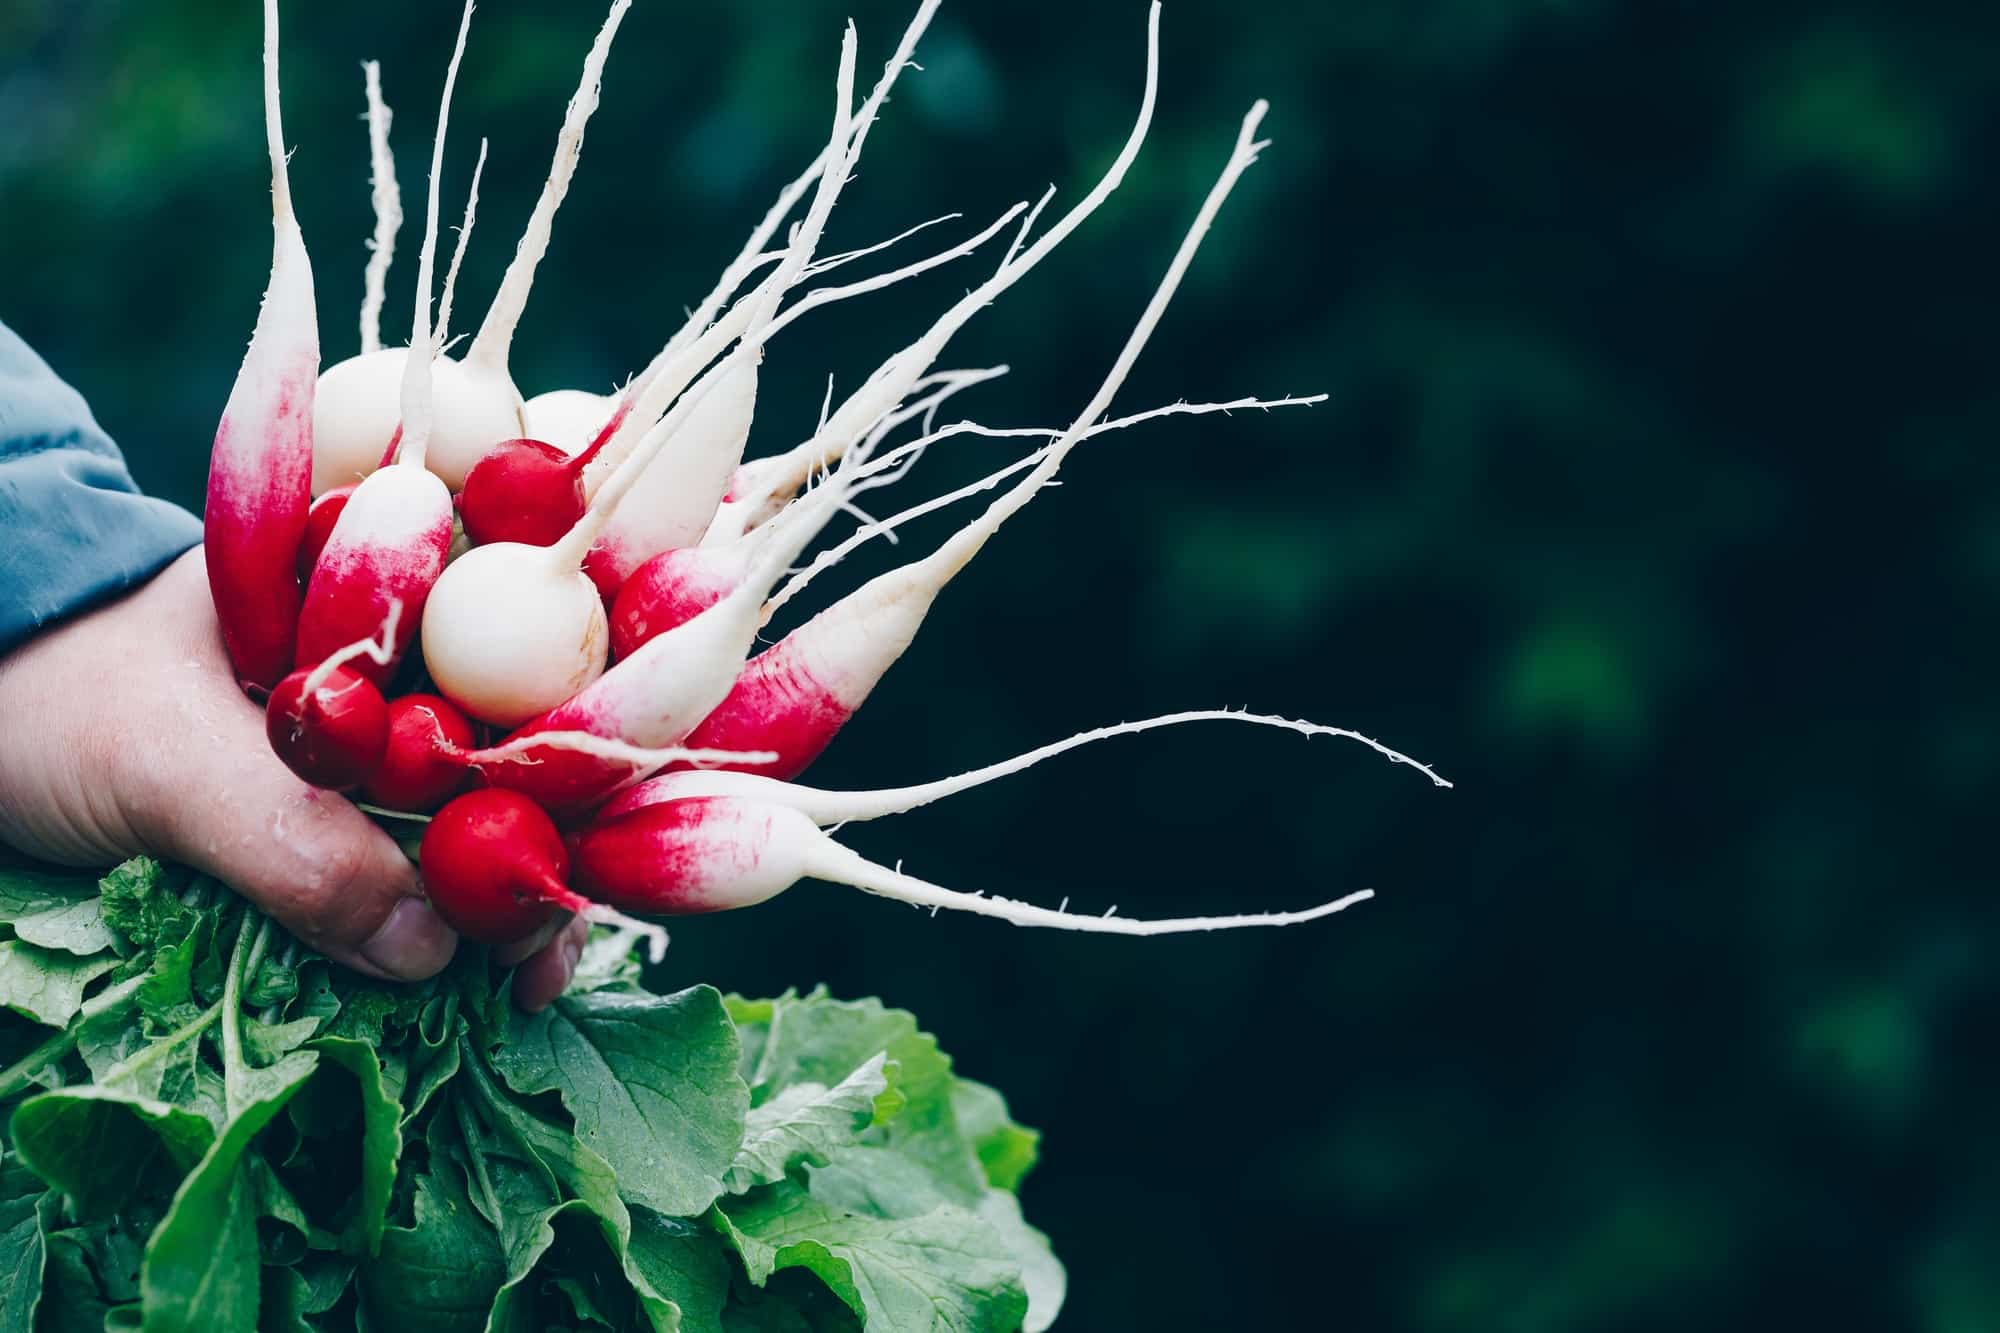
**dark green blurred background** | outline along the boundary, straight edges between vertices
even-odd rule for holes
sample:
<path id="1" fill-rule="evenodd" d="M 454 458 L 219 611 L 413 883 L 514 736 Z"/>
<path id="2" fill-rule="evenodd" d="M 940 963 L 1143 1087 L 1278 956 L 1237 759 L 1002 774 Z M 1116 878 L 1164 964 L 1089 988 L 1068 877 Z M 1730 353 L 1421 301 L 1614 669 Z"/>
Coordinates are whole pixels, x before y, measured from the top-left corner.
<path id="1" fill-rule="evenodd" d="M 991 425 L 1058 423 L 1080 408 L 1151 288 L 1253 96 L 1270 97 L 1272 149 L 1236 195 L 1119 404 L 1329 390 L 1320 409 L 1158 425 L 1091 444 L 941 601 L 921 639 L 814 776 L 834 785 L 911 781 L 970 766 L 1079 728 L 1179 707 L 1243 704 L 1356 727 L 1438 765 L 1460 785 L 1445 793 L 1351 745 L 1209 726 L 1113 743 L 928 812 L 850 832 L 861 848 L 946 883 L 1141 915 L 1298 906 L 1368 885 L 1380 899 L 1339 919 L 1287 932 L 1126 942 L 927 916 L 819 885 L 739 917 L 683 922 L 664 978 L 759 992 L 820 981 L 908 1006 L 1048 1137 L 1025 1202 L 1072 1268 L 1071 1329 L 1338 1328 L 1496 1333 L 1809 1326 L 1959 1332 L 2000 1328 L 2000 963 L 1987 805 L 2000 777 L 2000 500 L 1993 312 L 2000 294 L 2000 24 L 1989 4 L 1616 3 L 1612 0 L 1344 0 L 1293 6 L 1170 0 L 1157 130 L 1127 186 L 1057 257 L 968 329 L 944 364 L 1012 363 L 1014 375 L 959 402 Z M 0 2 L 0 313 L 87 393 L 148 487 L 196 504 L 209 437 L 254 317 L 270 244 L 252 0 Z M 603 102 L 516 349 L 523 386 L 607 388 L 650 356 L 824 132 L 841 17 L 853 10 L 871 78 L 905 20 L 908 0 L 639 0 L 611 58 Z M 980 220 L 1053 180 L 1073 200 L 1125 134 L 1142 72 L 1141 0 L 949 0 L 837 213 L 829 249 L 866 243 L 948 208 Z M 359 59 L 383 58 L 407 207 L 414 216 L 455 4 L 358 0 L 286 6 L 285 114 L 330 361 L 351 353 L 368 217 Z M 455 116 L 446 212 L 455 215 L 480 134 L 494 141 L 458 322 L 473 325 L 539 183 L 598 5 L 489 0 L 476 18 Z M 848 387 L 990 263 L 813 317 L 773 348 L 753 449 L 786 446 L 811 427 L 829 370 Z M 973 474 L 999 445 L 939 448 L 909 484 L 932 492 Z M 404 337 L 413 265 L 397 263 L 388 330 Z"/>

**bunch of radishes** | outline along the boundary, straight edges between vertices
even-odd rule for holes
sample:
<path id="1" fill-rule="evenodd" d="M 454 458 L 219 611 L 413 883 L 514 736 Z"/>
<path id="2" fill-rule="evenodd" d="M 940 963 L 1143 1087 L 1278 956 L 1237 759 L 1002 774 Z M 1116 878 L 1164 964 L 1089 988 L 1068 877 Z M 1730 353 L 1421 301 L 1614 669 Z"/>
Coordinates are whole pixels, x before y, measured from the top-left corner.
<path id="1" fill-rule="evenodd" d="M 455 255 L 432 323 L 431 305 L 446 121 L 472 10 L 467 3 L 437 117 L 410 348 L 382 348 L 376 328 L 400 210 L 377 69 L 366 67 L 377 227 L 367 268 L 360 355 L 321 372 L 311 269 L 289 195 L 279 108 L 276 0 L 265 0 L 264 88 L 276 235 L 270 287 L 214 442 L 206 512 L 206 559 L 225 644 L 246 689 L 265 697 L 272 748 L 304 780 L 428 822 L 419 856 L 427 893 L 462 933 L 497 944 L 535 933 L 558 911 L 700 912 L 755 904 L 810 876 L 921 905 L 969 910 L 1021 923 L 1133 934 L 1287 923 L 1340 910 L 1365 892 L 1300 913 L 1149 921 L 1082 915 L 941 889 L 858 857 L 821 830 L 907 809 L 1093 740 L 1193 719 L 1229 719 L 1353 737 L 1402 762 L 1415 762 L 1350 732 L 1239 712 L 1201 711 L 1109 727 L 943 782 L 877 793 L 832 793 L 793 785 L 910 643 L 939 592 L 1087 437 L 1160 414 L 1317 401 L 1313 398 L 1171 406 L 1115 421 L 1101 420 L 1232 186 L 1257 155 L 1261 102 L 1245 118 L 1232 155 L 1101 388 L 1066 431 L 990 431 L 968 422 L 936 429 L 935 414 L 951 395 L 1001 372 L 933 370 L 953 334 L 1058 245 L 1117 188 L 1144 139 L 1156 97 L 1158 4 L 1150 15 L 1146 87 L 1136 125 L 1108 172 L 1072 209 L 1036 236 L 1047 193 L 949 249 L 888 273 L 793 294 L 809 281 L 906 238 L 823 258 L 816 248 L 874 119 L 938 3 L 925 0 L 868 98 L 854 106 L 855 31 L 845 31 L 827 147 L 783 193 L 706 299 L 619 395 L 563 390 L 524 400 L 508 369 L 511 340 L 575 167 L 608 51 L 631 0 L 616 0 L 586 59 L 545 186 L 486 318 L 461 359 L 445 355 Z M 811 438 L 777 456 L 744 462 L 763 347 L 801 314 L 969 254 L 1022 218 L 996 269 L 836 406 L 830 399 Z M 773 610 L 856 545 L 926 511 L 1007 482 L 983 512 L 932 553 L 866 583 L 754 657 L 757 633 Z M 879 521 L 859 513 L 854 496 L 901 480 L 931 444 L 966 432 L 1041 439 L 1037 451 L 973 485 Z M 794 566 L 843 513 L 862 524 L 799 571 Z M 457 254 L 472 227 L 476 171 Z M 775 237 L 808 192 L 805 215 Z"/>

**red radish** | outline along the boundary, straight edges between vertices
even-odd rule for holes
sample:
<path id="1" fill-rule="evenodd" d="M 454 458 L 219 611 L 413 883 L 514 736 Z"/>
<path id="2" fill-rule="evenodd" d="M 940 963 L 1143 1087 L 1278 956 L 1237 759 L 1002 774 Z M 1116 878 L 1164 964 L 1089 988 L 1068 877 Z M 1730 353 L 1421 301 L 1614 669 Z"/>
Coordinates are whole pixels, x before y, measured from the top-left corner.
<path id="1" fill-rule="evenodd" d="M 468 537 L 473 543 L 515 542 L 533 546 L 551 546 L 575 525 L 585 510 L 581 464 L 555 446 L 529 437 L 500 442 L 471 468 L 460 495 L 459 511 Z"/>
<path id="2" fill-rule="evenodd" d="M 267 737 L 274 751 L 295 774 L 314 785 L 339 792 L 350 789 L 366 781 L 381 763 L 388 739 L 388 718 L 382 694 L 368 679 L 344 665 L 327 670 L 298 670 L 283 678 L 273 690 L 266 704 Z"/>
<path id="3" fill-rule="evenodd" d="M 792 778 L 804 770 L 822 751 L 911 642 L 935 598 L 1001 526 L 1051 480 L 1070 449 L 1087 436 L 1116 393 L 1172 297 L 1222 202 L 1263 145 L 1252 137 L 1265 109 L 1260 101 L 1246 117 L 1231 156 L 1104 382 L 1067 432 L 1043 453 L 1032 471 L 928 557 L 882 575 L 820 613 L 750 663 L 724 702 L 685 738 L 690 745 L 713 749 L 772 750 L 782 756 L 777 763 L 748 770 L 779 778 Z"/>
<path id="4" fill-rule="evenodd" d="M 556 545 L 545 548 L 507 542 L 475 547 L 448 567 L 424 613 L 424 658 L 438 690 L 474 716 L 499 725 L 517 725 L 573 699 L 603 671 L 607 647 L 603 601 L 581 566 L 607 515 L 622 500 L 659 445 L 629 455 L 595 497 L 590 510 Z M 752 297 L 753 319 L 767 312 L 807 261 L 853 161 L 847 154 L 822 175 L 818 193 L 780 270 Z M 757 353 L 760 343 L 746 339 L 676 402 L 667 420 L 685 420 L 728 373 Z M 849 138 L 855 41 L 851 24 L 844 35 L 837 87 L 834 145 Z M 652 747 L 653 736 L 612 728 L 555 726 L 557 730 L 576 729 Z M 733 666 L 705 661 L 695 677 L 706 697 L 707 681 L 718 669 L 733 674 Z M 800 532 L 787 561 L 809 542 L 814 530 Z M 612 690 L 623 695 L 634 674 L 628 672 Z M 747 636 L 736 649 L 738 662 L 750 643 Z M 768 570 L 773 583 L 783 568 Z"/>
<path id="5" fill-rule="evenodd" d="M 597 106 L 600 80 L 610 45 L 631 0 L 616 0 L 586 59 L 578 87 L 568 106 L 549 175 L 481 329 L 462 361 L 440 356 L 435 367 L 436 427 L 427 464 L 455 490 L 472 466 L 494 443 L 523 435 L 522 400 L 508 369 L 510 343 L 529 296 L 537 266 L 548 246 L 553 221 L 574 175 L 586 123 Z M 322 378 L 317 430 L 315 475 L 324 487 L 366 476 L 399 415 L 397 387 L 403 380 L 408 350 L 399 348 L 366 353 L 331 367 Z"/>
<path id="6" fill-rule="evenodd" d="M 370 252 L 364 271 L 364 295 L 360 313 L 360 344 L 363 355 L 381 350 L 380 316 L 386 293 L 386 276 L 392 263 L 395 239 L 403 219 L 399 188 L 388 138 L 393 114 L 382 98 L 379 62 L 365 61 L 363 65 L 370 153 L 371 203 L 375 225 L 367 246 Z M 316 489 L 323 492 L 330 483 L 316 480 Z"/>
<path id="7" fill-rule="evenodd" d="M 535 934 L 560 910 L 582 911 L 590 905 L 566 885 L 570 858 L 562 836 L 548 815 L 527 798 L 512 792 L 488 789 L 465 793 L 444 806 L 428 823 L 420 846 L 419 863 L 426 893 L 434 909 L 462 936 L 489 944 L 505 944 Z"/>
<path id="8" fill-rule="evenodd" d="M 328 490 L 315 499 L 309 508 L 306 527 L 300 545 L 297 560 L 298 577 L 303 583 L 309 581 L 330 536 L 354 489 L 355 485 L 345 485 Z"/>
<path id="9" fill-rule="evenodd" d="M 267 737 L 274 751 L 293 772 L 313 784 L 335 790 L 346 790 L 366 780 L 381 762 L 388 739 L 388 715 L 381 693 L 370 681 L 346 664 L 363 657 L 378 661 L 388 657 L 402 607 L 392 603 L 380 630 L 380 641 L 364 639 L 344 647 L 316 666 L 288 674 L 273 690 L 266 704 Z"/>
<path id="10" fill-rule="evenodd" d="M 476 748 L 474 727 L 461 711 L 440 696 L 432 694 L 409 694 L 390 701 L 387 706 L 387 741 L 379 765 L 362 786 L 368 801 L 395 811 L 422 812 L 433 808 L 463 789 L 469 775 L 462 753 Z"/>
<path id="11" fill-rule="evenodd" d="M 1274 727 L 1309 736 L 1325 735 L 1357 741 L 1396 763 L 1412 766 L 1443 788 L 1451 785 L 1429 767 L 1366 736 L 1344 729 L 1243 710 L 1190 710 L 1088 730 L 1014 757 L 932 782 L 869 791 L 845 792 L 813 788 L 740 771 L 688 771 L 665 774 L 618 793 L 598 812 L 598 821 L 609 821 L 650 805 L 701 797 L 726 797 L 782 805 L 798 810 L 822 827 L 895 815 L 1023 771 L 1043 761 L 1095 742 L 1191 722 L 1220 721 Z"/>
<path id="12" fill-rule="evenodd" d="M 205 561 L 223 640 L 239 679 L 269 688 L 292 668 L 300 592 L 297 574 L 298 550 L 306 527 L 312 469 L 314 384 L 319 355 L 312 271 L 290 197 L 279 99 L 277 2 L 265 0 L 263 57 L 264 109 L 272 178 L 274 243 L 271 274 L 250 346 L 233 385 L 213 442 L 205 508 Z"/>
<path id="13" fill-rule="evenodd" d="M 446 564 L 452 537 L 453 504 L 444 482 L 425 467 L 433 415 L 430 355 L 406 357 L 403 419 L 395 462 L 368 475 L 350 494 L 314 567 L 297 631 L 298 665 L 310 667 L 366 627 L 379 622 L 390 603 L 406 607 L 410 612 L 387 657 L 362 671 L 378 684 L 387 683 L 414 635 L 425 602 Z M 434 351 L 430 305 L 438 221 L 438 195 L 450 104 L 472 12 L 471 0 L 467 0 L 444 85 L 433 149 L 424 241 L 420 254 L 413 328 L 414 346 Z"/>
<path id="14" fill-rule="evenodd" d="M 678 915 L 728 910 L 764 902 L 805 878 L 824 879 L 923 908 L 960 910 L 994 917 L 1019 925 L 1141 936 L 1300 923 L 1324 917 L 1373 896 L 1366 889 L 1304 911 L 1156 920 L 1073 914 L 992 896 L 951 891 L 871 862 L 832 840 L 805 814 L 783 805 L 731 797 L 700 797 L 656 804 L 592 824 L 578 839 L 575 852 L 575 881 L 591 897 L 628 913 Z"/>

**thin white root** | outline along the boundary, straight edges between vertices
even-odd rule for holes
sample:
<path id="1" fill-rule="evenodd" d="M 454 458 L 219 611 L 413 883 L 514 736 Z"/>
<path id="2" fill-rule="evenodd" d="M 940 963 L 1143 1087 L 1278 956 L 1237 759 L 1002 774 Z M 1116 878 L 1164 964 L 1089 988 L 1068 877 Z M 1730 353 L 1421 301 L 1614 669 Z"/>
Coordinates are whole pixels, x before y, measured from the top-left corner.
<path id="1" fill-rule="evenodd" d="M 829 143 L 800 175 L 787 184 L 715 285 L 662 350 L 656 361 L 672 355 L 693 341 L 712 324 L 739 287 L 755 269 L 775 256 L 763 253 L 792 210 L 817 181 L 827 165 L 836 158 L 841 146 Z M 854 118 L 856 123 L 868 124 L 876 117 L 902 69 L 911 64 L 911 56 L 941 0 L 923 0 L 871 93 Z"/>
<path id="2" fill-rule="evenodd" d="M 606 905 L 594 903 L 578 914 L 585 920 L 593 924 L 614 928 L 626 941 L 623 951 L 628 952 L 632 944 L 643 939 L 646 944 L 648 960 L 656 965 L 664 959 L 669 942 L 669 933 L 663 926 L 628 916 Z"/>
<path id="3" fill-rule="evenodd" d="M 1042 450 L 1019 459 L 958 489 L 912 506 L 885 519 L 868 521 L 842 541 L 817 553 L 809 566 L 796 574 L 765 604 L 762 617 L 765 624 L 816 577 L 874 538 L 883 537 L 893 541 L 898 527 L 962 500 L 992 489 L 1010 476 L 1036 464 L 1047 450 Z M 870 479 L 869 488 L 892 484 L 902 476 L 898 474 Z"/>
<path id="4" fill-rule="evenodd" d="M 426 227 L 419 260 L 410 352 L 406 359 L 402 388 L 402 435 L 396 451 L 396 463 L 423 468 L 433 421 L 433 386 L 431 364 L 436 355 L 437 341 L 433 336 L 431 301 L 439 220 L 439 195 L 450 106 L 474 8 L 473 0 L 466 1 L 443 88 L 433 146 L 426 206 Z"/>
<path id="5" fill-rule="evenodd" d="M 1044 927 L 1091 933 L 1150 936 L 1254 927 L 1277 927 L 1301 924 L 1328 916 L 1373 897 L 1373 890 L 1362 890 L 1303 911 L 1147 920 L 1073 914 L 998 897 L 949 890 L 867 860 L 827 838 L 808 855 L 807 874 L 923 908 L 963 911 L 1004 920 L 1019 926 Z"/>
<path id="6" fill-rule="evenodd" d="M 391 665 L 395 659 L 395 637 L 402 610 L 401 599 L 391 599 L 378 635 L 349 644 L 329 655 L 308 675 L 302 685 L 301 699 L 310 699 L 334 672 L 348 662 L 364 656 L 385 667 Z"/>
<path id="7" fill-rule="evenodd" d="M 371 353 L 381 350 L 380 319 L 386 295 L 386 277 L 392 263 L 395 240 L 403 219 L 399 188 L 389 141 L 392 114 L 381 93 L 379 62 L 363 61 L 371 167 L 371 203 L 374 215 L 374 231 L 367 244 L 370 254 L 364 272 L 364 293 L 360 316 L 361 353 Z"/>
<path id="8" fill-rule="evenodd" d="M 598 106 L 603 71 L 611 44 L 632 0 L 615 0 L 585 59 L 579 83 L 566 108 L 549 175 L 481 327 L 467 351 L 465 360 L 500 370 L 507 368 L 512 339 L 528 300 L 538 266 L 549 245 L 554 218 L 565 197 L 578 162 L 587 122 Z"/>
<path id="9" fill-rule="evenodd" d="M 770 331 L 774 334 L 809 311 L 828 304 L 889 287 L 968 254 L 977 249 L 1028 206 L 1024 203 L 1016 203 L 980 232 L 942 251 L 898 269 L 840 286 L 816 289 L 797 301 L 772 323 Z"/>
<path id="10" fill-rule="evenodd" d="M 288 223 L 295 217 L 289 189 L 287 155 L 283 141 L 279 76 L 279 24 L 277 0 L 265 0 L 262 63 L 264 105 L 268 151 L 272 165 L 274 225 Z"/>
<path id="11" fill-rule="evenodd" d="M 813 788 L 754 774 L 734 772 L 680 772 L 655 780 L 647 786 L 661 801 L 713 796 L 758 800 L 799 810 L 820 827 L 897 815 L 1034 767 L 1044 761 L 1096 742 L 1186 723 L 1208 721 L 1246 723 L 1289 730 L 1306 737 L 1327 736 L 1358 742 L 1394 763 L 1410 766 L 1444 789 L 1453 785 L 1430 767 L 1355 731 L 1295 719 L 1224 708 L 1182 711 L 1088 730 L 1001 761 L 927 783 L 892 788 L 847 792 Z"/>
<path id="12" fill-rule="evenodd" d="M 739 751 L 669 747 L 650 749 L 580 731 L 550 731 L 530 734 L 486 749 L 463 752 L 463 758 L 471 765 L 506 762 L 534 765 L 543 762 L 534 755 L 535 750 L 573 751 L 611 762 L 627 763 L 642 769 L 655 769 L 667 764 L 683 762 L 701 766 L 721 764 L 761 764 L 775 761 L 778 756 L 771 751 Z"/>
<path id="13" fill-rule="evenodd" d="M 479 153 L 471 180 L 463 217 L 453 255 L 448 267 L 440 297 L 435 341 L 441 348 L 449 342 L 449 329 L 456 283 L 474 224 L 480 183 L 488 150 L 488 141 L 482 137 Z"/>
<path id="14" fill-rule="evenodd" d="M 960 218 L 962 214 L 948 213 L 915 225 L 885 240 L 863 248 L 840 253 L 815 261 L 804 270 L 801 278 L 811 278 L 890 248 L 904 240 L 934 226 Z"/>

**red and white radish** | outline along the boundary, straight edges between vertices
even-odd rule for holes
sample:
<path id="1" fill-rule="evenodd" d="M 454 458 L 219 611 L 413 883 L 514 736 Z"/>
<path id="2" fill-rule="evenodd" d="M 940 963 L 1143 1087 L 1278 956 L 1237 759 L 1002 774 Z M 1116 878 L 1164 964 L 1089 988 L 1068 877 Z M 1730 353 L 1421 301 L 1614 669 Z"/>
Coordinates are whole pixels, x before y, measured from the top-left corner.
<path id="1" fill-rule="evenodd" d="M 280 111 L 277 0 L 265 0 L 263 58 L 264 111 L 272 177 L 274 243 L 271 275 L 250 345 L 224 408 L 212 449 L 204 518 L 205 561 L 222 636 L 237 676 L 247 684 L 270 687 L 292 668 L 300 594 L 297 553 L 306 527 L 313 462 L 313 410 L 319 350 L 312 271 L 290 196 Z"/>
<path id="2" fill-rule="evenodd" d="M 1067 432 L 1043 453 L 1034 468 L 974 520 L 925 558 L 880 576 L 819 614 L 752 661 L 722 704 L 686 738 L 691 745 L 714 749 L 772 750 L 782 758 L 753 771 L 784 779 L 798 775 L 819 755 L 910 643 L 936 597 L 1002 525 L 1052 479 L 1069 451 L 1087 436 L 1116 393 L 1172 297 L 1223 201 L 1263 145 L 1253 138 L 1266 107 L 1260 101 L 1245 118 L 1231 156 L 1104 382 Z"/>
<path id="3" fill-rule="evenodd" d="M 616 0 L 586 59 L 580 83 L 568 106 L 548 178 L 480 330 L 462 361 L 442 356 L 434 369 L 436 425 L 427 464 L 455 490 L 477 459 L 499 441 L 523 435 L 522 399 L 508 369 L 513 333 L 524 310 L 537 267 L 547 247 L 554 219 L 574 174 L 585 126 L 598 101 L 599 84 L 609 48 L 631 0 Z M 316 416 L 316 478 L 323 489 L 367 475 L 399 415 L 398 387 L 403 379 L 408 349 L 382 349 L 332 366 L 321 379 L 320 409 Z"/>
<path id="4" fill-rule="evenodd" d="M 706 913 L 756 905 L 807 878 L 827 880 L 922 908 L 966 911 L 1023 925 L 1099 933 L 1147 936 L 1250 927 L 1288 926 L 1322 918 L 1373 896 L 1367 889 L 1303 911 L 1152 920 L 1076 914 L 993 896 L 949 890 L 869 861 L 833 840 L 805 814 L 788 806 L 734 797 L 697 797 L 646 806 L 622 816 L 595 822 L 578 837 L 575 853 L 576 884 L 590 897 L 625 912 L 655 915 Z"/>
<path id="5" fill-rule="evenodd" d="M 380 685 L 390 678 L 414 634 L 426 600 L 446 564 L 452 536 L 452 503 L 445 483 L 425 466 L 433 419 L 431 294 L 438 224 L 439 192 L 450 105 L 473 7 L 467 0 L 445 81 L 434 143 L 413 321 L 413 344 L 420 354 L 406 358 L 402 422 L 395 462 L 368 475 L 348 498 L 315 564 L 298 625 L 298 665 L 310 667 L 367 627 L 381 621 L 385 608 L 393 603 L 409 610 L 388 656 L 362 671 Z"/>
<path id="6" fill-rule="evenodd" d="M 294 773 L 315 785 L 334 790 L 347 790 L 367 780 L 381 764 L 388 740 L 388 714 L 382 695 L 372 682 L 347 664 L 360 659 L 382 662 L 390 658 L 402 607 L 392 603 L 382 624 L 379 639 L 363 639 L 343 647 L 312 668 L 296 670 L 279 681 L 266 703 L 266 732 L 273 750 Z"/>
<path id="7" fill-rule="evenodd" d="M 371 803 L 396 811 L 417 812 L 431 810 L 463 789 L 470 775 L 463 754 L 476 748 L 475 729 L 463 713 L 441 696 L 421 693 L 402 696 L 388 702 L 386 712 L 387 736 L 384 751 L 373 773 L 362 784 L 363 793 Z"/>

